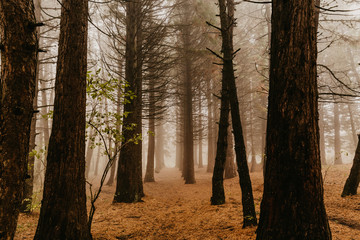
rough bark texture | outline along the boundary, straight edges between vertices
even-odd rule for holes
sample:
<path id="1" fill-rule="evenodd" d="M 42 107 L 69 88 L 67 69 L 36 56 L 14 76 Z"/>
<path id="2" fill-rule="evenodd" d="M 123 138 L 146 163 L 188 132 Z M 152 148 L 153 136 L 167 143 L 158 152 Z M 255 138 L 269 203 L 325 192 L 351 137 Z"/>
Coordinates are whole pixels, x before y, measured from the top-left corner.
<path id="1" fill-rule="evenodd" d="M 62 4 L 59 47 L 55 88 L 54 114 L 52 131 L 49 143 L 43 198 L 38 225 L 34 239 L 38 240 L 43 239 L 80 239 L 91 239 L 90 232 L 87 225 L 86 195 L 85 188 L 85 122 L 87 55 L 87 30 L 88 0 L 63 0 Z"/>
<path id="2" fill-rule="evenodd" d="M 134 202 L 139 202 L 144 195 L 143 191 L 142 172 L 142 146 L 141 142 L 137 143 L 132 142 L 126 143 L 131 139 L 142 133 L 142 96 L 141 55 L 141 22 L 140 15 L 142 2 L 141 1 L 131 2 L 126 2 L 126 42 L 125 65 L 125 79 L 129 86 L 124 90 L 128 91 L 132 91 L 136 97 L 124 105 L 124 112 L 129 114 L 123 120 L 123 126 L 129 126 L 133 125 L 133 129 L 123 128 L 123 134 L 125 143 L 120 152 L 118 165 L 116 190 L 114 198 L 114 202 L 125 202 L 129 203 Z"/>
<path id="3" fill-rule="evenodd" d="M 27 159 L 29 151 L 29 143 L 31 119 L 33 115 L 33 101 L 35 94 L 36 65 L 38 44 L 37 42 L 34 9 L 33 1 L 17 0 L 0 0 L 0 24 L 1 46 L 1 68 L 0 91 L 0 239 L 12 239 L 16 228 L 20 205 L 22 201 L 24 184 L 27 177 Z"/>
<path id="4" fill-rule="evenodd" d="M 225 0 L 219 0 L 220 16 L 223 44 L 222 48 L 224 61 L 223 70 L 223 81 L 226 81 L 229 91 L 229 98 L 231 109 L 231 114 L 233 131 L 235 144 L 236 160 L 240 184 L 242 192 L 243 220 L 243 227 L 251 226 L 257 224 L 257 220 L 256 216 L 251 183 L 247 161 L 244 138 L 240 116 L 238 100 L 233 65 L 233 27 L 235 23 L 234 14 L 234 0 L 227 0 L 225 5 Z"/>
<path id="5" fill-rule="evenodd" d="M 360 180 L 360 135 L 358 135 L 358 143 L 357 147 L 353 161 L 353 164 L 351 169 L 350 174 L 348 178 L 345 183 L 343 191 L 341 195 L 343 197 L 351 195 L 356 195 Z"/>
<path id="6" fill-rule="evenodd" d="M 260 220 L 257 235 L 258 240 L 282 240 L 295 239 L 323 240 L 332 239 L 323 200 L 323 185 L 321 171 L 319 144 L 317 74 L 316 68 L 317 50 L 316 42 L 317 36 L 317 30 L 316 11 L 314 1 L 282 0 L 273 0 L 271 51 L 269 103 L 266 150 L 267 160 L 265 174 L 263 199 L 261 205 Z"/>

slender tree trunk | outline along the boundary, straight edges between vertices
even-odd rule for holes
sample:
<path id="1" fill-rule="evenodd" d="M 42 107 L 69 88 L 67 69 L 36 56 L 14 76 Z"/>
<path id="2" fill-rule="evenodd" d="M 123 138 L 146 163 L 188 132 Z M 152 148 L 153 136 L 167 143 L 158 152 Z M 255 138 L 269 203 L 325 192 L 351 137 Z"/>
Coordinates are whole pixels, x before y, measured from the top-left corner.
<path id="1" fill-rule="evenodd" d="M 0 0 L 0 24 L 1 46 L 1 68 L 0 91 L 0 239 L 13 239 L 15 233 L 19 211 L 23 197 L 23 193 L 25 181 L 28 177 L 27 172 L 27 160 L 29 151 L 30 129 L 31 121 L 33 114 L 33 100 L 35 96 L 36 68 L 37 54 L 38 44 L 36 34 L 36 22 L 33 1 L 28 1 L 22 0 L 14 1 Z"/>
<path id="2" fill-rule="evenodd" d="M 94 171 L 94 176 L 98 176 L 100 164 L 100 161 L 102 157 L 102 155 L 101 151 L 102 151 L 100 146 L 99 145 L 98 150 L 96 160 Z"/>
<path id="3" fill-rule="evenodd" d="M 214 114 L 212 110 L 213 110 L 213 103 L 211 95 L 211 81 L 207 81 L 207 95 L 206 93 L 207 99 L 208 114 L 207 121 L 207 126 L 208 136 L 207 140 L 208 150 L 208 157 L 207 172 L 212 172 L 214 167 L 214 158 L 215 160 L 214 154 L 213 154 L 215 150 L 213 149 L 215 148 L 213 143 L 214 141 L 214 127 L 213 129 L 214 121 L 213 116 Z"/>
<path id="4" fill-rule="evenodd" d="M 321 171 L 319 144 L 317 74 L 316 68 L 317 50 L 316 40 L 317 34 L 316 10 L 314 1 L 300 1 L 296 0 L 282 1 L 274 0 L 272 4 L 272 25 L 270 79 L 269 104 L 266 147 L 267 159 L 264 183 L 264 192 L 261 207 L 259 226 L 257 230 L 257 240 L 284 239 L 307 239 L 326 240 L 331 239 L 331 235 L 323 199 L 323 185 Z"/>
<path id="5" fill-rule="evenodd" d="M 323 107 L 322 105 L 319 109 L 319 122 L 320 140 L 320 153 L 321 163 L 324 165 L 326 165 L 326 154 L 325 137 L 324 120 L 324 112 Z"/>
<path id="6" fill-rule="evenodd" d="M 334 143 L 334 164 L 339 165 L 337 164 L 342 164 L 341 148 L 340 133 L 340 124 L 339 107 L 337 103 L 334 103 Z"/>
<path id="7" fill-rule="evenodd" d="M 164 128 L 162 124 L 159 124 L 156 128 L 156 133 L 155 146 L 156 144 L 155 152 L 156 166 L 155 170 L 158 174 L 164 166 L 164 135 L 165 133 Z"/>
<path id="8" fill-rule="evenodd" d="M 251 226 L 257 224 L 256 216 L 251 183 L 246 155 L 246 151 L 240 116 L 238 100 L 232 59 L 234 54 L 233 47 L 233 26 L 235 22 L 234 15 L 234 0 L 227 0 L 227 5 L 225 5 L 225 0 L 219 0 L 220 16 L 223 42 L 224 64 L 223 69 L 224 75 L 224 79 L 228 85 L 231 110 L 232 123 L 235 143 L 236 161 L 237 163 L 240 185 L 242 192 L 243 218 L 243 227 Z M 226 6 L 229 9 L 226 12 Z"/>
<path id="9" fill-rule="evenodd" d="M 90 171 L 92 158 L 94 149 L 92 145 L 93 145 L 93 143 L 91 139 L 93 139 L 94 135 L 94 129 L 90 128 L 89 132 L 90 132 L 88 137 L 88 141 L 86 151 L 85 159 L 86 159 L 85 176 L 86 179 L 89 179 L 89 175 Z"/>
<path id="10" fill-rule="evenodd" d="M 155 182 L 154 174 L 155 168 L 154 170 L 155 146 L 155 101 L 154 88 L 154 84 L 153 80 L 149 80 L 151 81 L 149 85 L 149 119 L 148 149 L 147 161 L 146 172 L 144 180 L 144 182 Z"/>
<path id="11" fill-rule="evenodd" d="M 353 161 L 353 164 L 350 173 L 349 177 L 348 177 L 344 186 L 343 191 L 341 195 L 343 197 L 357 194 L 357 190 L 359 186 L 360 178 L 360 135 L 358 135 L 358 142 L 357 147 Z"/>
<path id="12" fill-rule="evenodd" d="M 114 202 L 125 202 L 130 203 L 135 202 L 139 202 L 144 195 L 143 191 L 142 172 L 142 143 L 127 142 L 131 139 L 142 134 L 142 78 L 141 63 L 142 59 L 141 52 L 142 45 L 141 26 L 141 11 L 142 1 L 132 2 L 134 1 L 126 2 L 126 42 L 125 65 L 125 78 L 129 86 L 124 89 L 127 91 L 132 91 L 136 97 L 124 105 L 124 112 L 129 113 L 123 120 L 123 126 L 129 126 L 134 125 L 133 129 L 129 129 L 123 128 L 123 134 L 125 143 L 120 152 L 117 174 L 117 181 L 116 190 L 114 198 Z"/>
<path id="13" fill-rule="evenodd" d="M 357 140 L 355 122 L 354 123 L 353 109 L 351 105 L 352 104 L 347 104 L 348 109 L 349 113 L 350 122 L 351 126 L 351 133 L 354 145 L 354 146 L 358 145 L 356 144 Z"/>
<path id="14" fill-rule="evenodd" d="M 43 197 L 39 220 L 34 239 L 72 239 L 87 240 L 92 238 L 87 225 L 86 192 L 85 187 L 85 125 L 86 93 L 87 51 L 87 30 L 88 0 L 63 0 L 62 5 L 59 48 L 55 89 L 54 115 L 52 132 L 50 137 Z"/>
<path id="15" fill-rule="evenodd" d="M 180 169 L 182 172 L 182 160 L 183 156 L 182 155 L 183 151 L 182 146 L 183 146 L 181 134 L 181 128 L 182 124 L 180 120 L 181 119 L 180 114 L 180 109 L 176 114 L 176 167 Z"/>
<path id="16" fill-rule="evenodd" d="M 202 104 L 201 97 L 200 95 L 199 104 L 199 131 L 198 148 L 198 168 L 202 168 L 205 166 L 203 166 L 202 149 L 202 144 L 203 132 L 202 127 L 203 129 L 202 122 Z"/>
<path id="17" fill-rule="evenodd" d="M 223 183 L 224 168 L 226 160 L 227 155 L 228 137 L 229 115 L 229 101 L 228 86 L 225 80 L 225 72 L 223 69 L 222 74 L 222 81 L 221 100 L 220 117 L 218 135 L 215 163 L 213 171 L 212 184 L 212 190 L 211 205 L 221 205 L 225 203 L 225 195 Z"/>
<path id="18" fill-rule="evenodd" d="M 192 88 L 192 65 L 190 55 L 191 48 L 190 37 L 190 30 L 188 25 L 183 28 L 183 45 L 185 53 L 184 54 L 184 69 L 185 73 L 184 88 L 185 92 L 184 97 L 184 171 L 183 169 L 184 175 L 185 184 L 192 184 L 196 183 L 195 179 L 194 160 L 194 155 L 193 124 L 193 108 L 192 103 L 193 99 Z M 189 3 L 184 3 L 186 11 L 187 13 L 190 9 Z"/>

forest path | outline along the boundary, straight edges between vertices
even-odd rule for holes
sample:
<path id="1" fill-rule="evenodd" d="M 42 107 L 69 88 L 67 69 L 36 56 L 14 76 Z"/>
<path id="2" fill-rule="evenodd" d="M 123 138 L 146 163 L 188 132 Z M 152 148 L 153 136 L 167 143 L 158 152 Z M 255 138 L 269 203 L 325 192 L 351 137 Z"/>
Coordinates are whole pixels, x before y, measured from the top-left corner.
<path id="1" fill-rule="evenodd" d="M 241 193 L 238 178 L 224 180 L 226 199 L 226 204 L 218 206 L 210 206 L 212 173 L 206 173 L 206 168 L 196 169 L 196 184 L 185 185 L 180 172 L 176 169 L 163 169 L 159 174 L 155 174 L 155 183 L 144 183 L 144 191 L 146 195 L 143 202 L 131 204 L 121 203 L 113 204 L 112 201 L 116 186 L 105 186 L 96 204 L 96 210 L 93 223 L 92 233 L 95 240 L 138 239 L 168 240 L 173 239 L 231 239 L 254 240 L 256 227 L 242 229 L 242 216 Z M 360 217 L 360 195 L 341 199 L 340 195 L 351 166 L 347 165 L 324 167 L 323 173 L 325 186 L 325 199 L 326 207 L 334 240 L 360 240 L 360 231 L 359 227 Z M 35 232 L 38 215 L 38 209 L 32 215 L 21 214 L 15 240 L 32 239 Z M 256 211 L 259 218 L 259 208 L 262 195 L 263 180 L 261 172 L 251 173 Z"/>

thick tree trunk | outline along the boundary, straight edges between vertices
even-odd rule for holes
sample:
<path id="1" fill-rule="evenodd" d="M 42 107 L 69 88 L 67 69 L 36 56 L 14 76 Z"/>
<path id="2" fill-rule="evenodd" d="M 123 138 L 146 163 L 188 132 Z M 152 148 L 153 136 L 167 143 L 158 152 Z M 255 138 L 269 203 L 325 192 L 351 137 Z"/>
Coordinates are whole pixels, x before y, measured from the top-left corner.
<path id="1" fill-rule="evenodd" d="M 86 240 L 91 239 L 90 231 L 87 225 L 87 216 L 85 182 L 85 123 L 87 56 L 87 30 L 88 0 L 63 0 L 62 5 L 59 47 L 55 88 L 54 114 L 52 131 L 49 142 L 48 154 L 43 197 L 39 220 L 34 239 L 38 240 L 43 239 L 73 239 Z"/>
<path id="2" fill-rule="evenodd" d="M 316 42 L 317 32 L 316 10 L 314 1 L 282 0 L 273 0 L 270 77 L 269 104 L 266 147 L 267 159 L 264 183 L 264 192 L 261 207 L 259 226 L 257 230 L 257 240 L 284 239 L 297 239 L 326 240 L 331 239 L 331 235 L 323 199 L 323 185 L 321 171 L 319 144 L 317 74 L 316 68 L 317 50 Z"/>
<path id="3" fill-rule="evenodd" d="M 27 177 L 27 161 L 29 150 L 30 127 L 33 114 L 33 101 L 35 94 L 36 64 L 38 44 L 36 34 L 36 24 L 33 1 L 20 0 L 16 1 L 0 0 L 0 24 L 1 46 L 1 68 L 0 91 L 0 239 L 13 239 L 16 228 L 20 205 L 23 199 L 23 192 L 25 181 Z"/>
<path id="4" fill-rule="evenodd" d="M 142 97 L 141 46 L 141 10 L 142 2 L 140 1 L 135 2 L 131 1 L 126 2 L 126 42 L 125 65 L 125 79 L 129 86 L 124 90 L 128 91 L 132 91 L 136 97 L 124 105 L 124 112 L 129 113 L 123 120 L 123 126 L 135 126 L 131 129 L 123 128 L 123 134 L 125 143 L 120 152 L 118 165 L 116 190 L 114 198 L 114 202 L 125 202 L 130 203 L 135 202 L 139 202 L 144 195 L 143 191 L 142 172 L 142 143 L 127 142 L 131 139 L 142 134 Z"/>
<path id="5" fill-rule="evenodd" d="M 353 161 L 353 164 L 351 169 L 350 174 L 344 186 L 343 191 L 341 195 L 343 197 L 351 195 L 355 195 L 357 194 L 357 190 L 359 186 L 360 178 L 360 135 L 358 135 L 358 142 L 357 147 Z"/>

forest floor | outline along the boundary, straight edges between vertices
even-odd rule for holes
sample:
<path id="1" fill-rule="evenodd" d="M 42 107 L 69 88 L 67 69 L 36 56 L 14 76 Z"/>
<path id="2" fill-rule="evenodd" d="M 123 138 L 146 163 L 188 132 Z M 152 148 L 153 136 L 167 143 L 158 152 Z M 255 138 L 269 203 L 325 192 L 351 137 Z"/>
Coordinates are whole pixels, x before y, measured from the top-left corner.
<path id="1" fill-rule="evenodd" d="M 97 208 L 93 221 L 92 232 L 94 239 L 99 240 L 134 239 L 152 239 L 157 240 L 180 239 L 241 239 L 246 240 L 255 239 L 256 227 L 242 229 L 242 215 L 241 194 L 238 177 L 225 180 L 226 204 L 218 206 L 210 206 L 211 188 L 211 179 L 212 175 L 204 168 L 196 170 L 196 184 L 185 185 L 178 170 L 174 169 L 163 169 L 160 173 L 155 175 L 156 183 L 144 183 L 144 191 L 146 195 L 143 202 L 132 204 L 113 204 L 112 202 L 115 186 L 105 186 L 96 204 Z M 331 229 L 334 240 L 360 240 L 360 195 L 344 198 L 339 197 L 350 170 L 351 165 L 342 165 L 340 166 L 323 166 L 323 172 L 325 191 L 325 201 Z M 15 240 L 32 239 L 36 229 L 37 220 L 39 216 L 39 209 L 37 209 L 30 215 L 20 214 Z M 257 215 L 259 213 L 260 203 L 262 195 L 263 183 L 262 172 L 251 173 Z"/>

